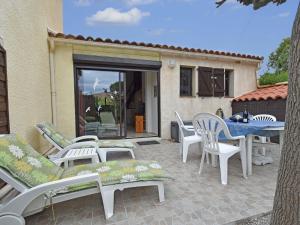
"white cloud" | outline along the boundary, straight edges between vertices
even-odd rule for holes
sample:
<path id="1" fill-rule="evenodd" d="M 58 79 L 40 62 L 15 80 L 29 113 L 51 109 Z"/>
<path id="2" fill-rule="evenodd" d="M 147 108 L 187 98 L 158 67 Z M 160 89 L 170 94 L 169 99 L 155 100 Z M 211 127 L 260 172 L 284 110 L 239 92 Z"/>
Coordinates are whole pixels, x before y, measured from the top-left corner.
<path id="1" fill-rule="evenodd" d="M 91 4 L 92 0 L 75 0 L 74 2 L 76 6 L 89 6 Z"/>
<path id="2" fill-rule="evenodd" d="M 280 17 L 288 17 L 290 14 L 290 12 L 283 12 L 277 15 Z"/>
<path id="3" fill-rule="evenodd" d="M 91 16 L 86 19 L 87 24 L 91 26 L 98 24 L 112 24 L 131 25 L 138 24 L 142 19 L 143 17 L 150 16 L 150 12 L 144 12 L 138 9 L 139 8 L 134 8 L 128 11 L 124 12 L 119 11 L 118 9 L 111 8 L 107 8 L 101 11 L 100 9 L 96 14 L 95 14 Z"/>
<path id="4" fill-rule="evenodd" d="M 127 5 L 131 6 L 144 5 L 153 3 L 157 0 L 124 0 Z"/>

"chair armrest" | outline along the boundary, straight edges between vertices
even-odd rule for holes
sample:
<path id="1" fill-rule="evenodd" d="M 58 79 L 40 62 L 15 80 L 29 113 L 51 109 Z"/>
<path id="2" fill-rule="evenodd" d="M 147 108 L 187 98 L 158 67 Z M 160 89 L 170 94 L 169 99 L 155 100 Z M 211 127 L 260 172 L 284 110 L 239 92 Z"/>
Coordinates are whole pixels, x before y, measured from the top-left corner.
<path id="1" fill-rule="evenodd" d="M 232 136 L 231 135 L 230 140 L 240 140 L 244 139 L 245 141 L 245 136 Z"/>
<path id="2" fill-rule="evenodd" d="M 94 173 L 90 174 L 79 176 L 72 177 L 54 181 L 42 184 L 29 189 L 23 192 L 16 197 L 1 209 L 2 212 L 16 213 L 18 215 L 22 215 L 23 212 L 26 208 L 33 200 L 42 195 L 63 187 L 73 185 L 91 182 L 97 182 L 100 188 L 101 186 L 101 181 L 99 176 L 97 173 Z"/>
<path id="3" fill-rule="evenodd" d="M 86 136 L 82 136 L 72 139 L 71 142 L 74 143 L 75 143 L 79 141 L 88 140 L 92 140 L 97 141 L 99 140 L 97 136 L 95 135 L 84 135 Z"/>
<path id="4" fill-rule="evenodd" d="M 194 130 L 194 126 L 192 125 L 185 125 L 183 126 L 187 129 L 191 129 Z"/>
<path id="5" fill-rule="evenodd" d="M 195 129 L 193 127 L 187 126 L 182 126 L 181 128 L 186 131 L 191 132 L 195 132 Z"/>

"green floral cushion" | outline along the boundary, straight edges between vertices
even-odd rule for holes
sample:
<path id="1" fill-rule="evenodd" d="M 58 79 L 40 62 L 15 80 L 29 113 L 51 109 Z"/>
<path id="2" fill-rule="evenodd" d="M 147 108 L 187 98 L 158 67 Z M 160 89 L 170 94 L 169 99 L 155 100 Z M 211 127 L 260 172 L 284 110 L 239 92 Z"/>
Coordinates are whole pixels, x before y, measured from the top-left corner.
<path id="1" fill-rule="evenodd" d="M 135 146 L 132 142 L 124 140 L 99 140 L 99 147 L 102 148 L 128 148 L 132 149 L 136 147 Z"/>
<path id="2" fill-rule="evenodd" d="M 37 128 L 38 127 L 49 137 L 58 145 L 62 148 L 64 148 L 71 144 L 71 141 L 67 139 L 64 135 L 57 131 L 55 127 L 50 123 L 46 122 L 42 122 L 44 123 L 37 124 Z"/>
<path id="3" fill-rule="evenodd" d="M 10 173 L 14 177 L 29 187 L 33 187 L 40 184 L 56 180 L 58 180 L 63 172 L 63 169 L 59 167 L 51 161 L 41 155 L 37 152 L 29 145 L 22 139 L 18 136 L 13 134 L 7 135 L 0 135 L 0 167 L 4 169 Z"/>
<path id="4" fill-rule="evenodd" d="M 95 173 L 99 173 L 103 187 L 104 186 L 116 184 L 133 182 L 142 181 L 149 181 L 158 180 L 173 179 L 167 175 L 158 162 L 154 161 L 130 160 L 125 160 L 123 161 L 110 161 L 102 163 L 94 164 L 88 164 L 71 167 L 65 170 L 62 175 L 62 178 L 66 178 L 75 176 L 88 174 Z M 87 188 L 95 187 L 97 183 L 87 183 L 85 184 L 72 186 L 68 188 L 68 191 L 75 191 Z"/>

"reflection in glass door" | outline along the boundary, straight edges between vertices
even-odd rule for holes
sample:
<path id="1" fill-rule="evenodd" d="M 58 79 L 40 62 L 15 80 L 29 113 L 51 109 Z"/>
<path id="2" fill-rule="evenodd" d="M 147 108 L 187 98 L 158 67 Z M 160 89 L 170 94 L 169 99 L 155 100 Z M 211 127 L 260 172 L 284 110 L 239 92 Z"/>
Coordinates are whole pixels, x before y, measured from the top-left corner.
<path id="1" fill-rule="evenodd" d="M 117 71 L 91 70 L 83 69 L 77 69 L 77 108 L 78 116 L 77 116 L 79 128 L 79 135 L 96 135 L 100 138 L 110 138 L 125 137 L 125 115 L 124 102 L 125 98 L 124 89 L 125 82 L 124 81 L 125 74 L 121 72 Z"/>

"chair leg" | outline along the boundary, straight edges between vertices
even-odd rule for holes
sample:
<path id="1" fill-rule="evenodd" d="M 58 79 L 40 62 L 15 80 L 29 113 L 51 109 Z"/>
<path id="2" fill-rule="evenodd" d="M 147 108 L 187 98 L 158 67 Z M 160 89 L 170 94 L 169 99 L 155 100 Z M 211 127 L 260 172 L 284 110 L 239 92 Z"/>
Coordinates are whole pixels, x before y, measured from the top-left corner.
<path id="1" fill-rule="evenodd" d="M 129 151 L 133 159 L 135 159 L 135 157 L 134 153 L 132 149 L 129 149 Z"/>
<path id="2" fill-rule="evenodd" d="M 93 156 L 92 158 L 92 162 L 93 164 L 98 163 L 99 163 L 99 159 L 98 156 Z"/>
<path id="3" fill-rule="evenodd" d="M 247 178 L 247 162 L 246 149 L 244 148 L 245 149 L 241 149 L 240 154 L 242 166 L 243 176 L 245 178 Z"/>
<path id="4" fill-rule="evenodd" d="M 228 158 L 227 156 L 219 155 L 220 170 L 221 176 L 221 181 L 223 185 L 227 185 L 228 175 Z"/>
<path id="5" fill-rule="evenodd" d="M 204 153 L 206 154 L 207 164 L 209 165 L 210 164 L 209 157 L 209 153 L 208 152 Z"/>
<path id="6" fill-rule="evenodd" d="M 201 175 L 203 168 L 203 167 L 205 156 L 207 153 L 207 152 L 203 150 L 200 164 L 199 173 Z"/>
<path id="7" fill-rule="evenodd" d="M 106 162 L 107 152 L 103 150 L 99 150 L 98 153 L 100 157 L 101 161 L 102 162 Z"/>
<path id="8" fill-rule="evenodd" d="M 183 142 L 183 162 L 186 163 L 187 159 L 188 152 L 189 148 L 189 143 L 185 142 Z"/>
<path id="9" fill-rule="evenodd" d="M 164 190 L 164 186 L 162 182 L 158 184 L 159 199 L 160 203 L 161 202 L 165 201 Z"/>
<path id="10" fill-rule="evenodd" d="M 267 137 L 261 137 L 261 141 L 263 144 L 267 143 Z M 262 147 L 262 152 L 261 153 L 264 157 L 266 154 L 266 148 L 264 147 Z"/>
<path id="11" fill-rule="evenodd" d="M 101 190 L 101 192 L 103 203 L 105 214 L 106 219 L 108 219 L 113 216 L 114 206 L 114 190 L 112 189 L 107 189 L 105 190 Z"/>

